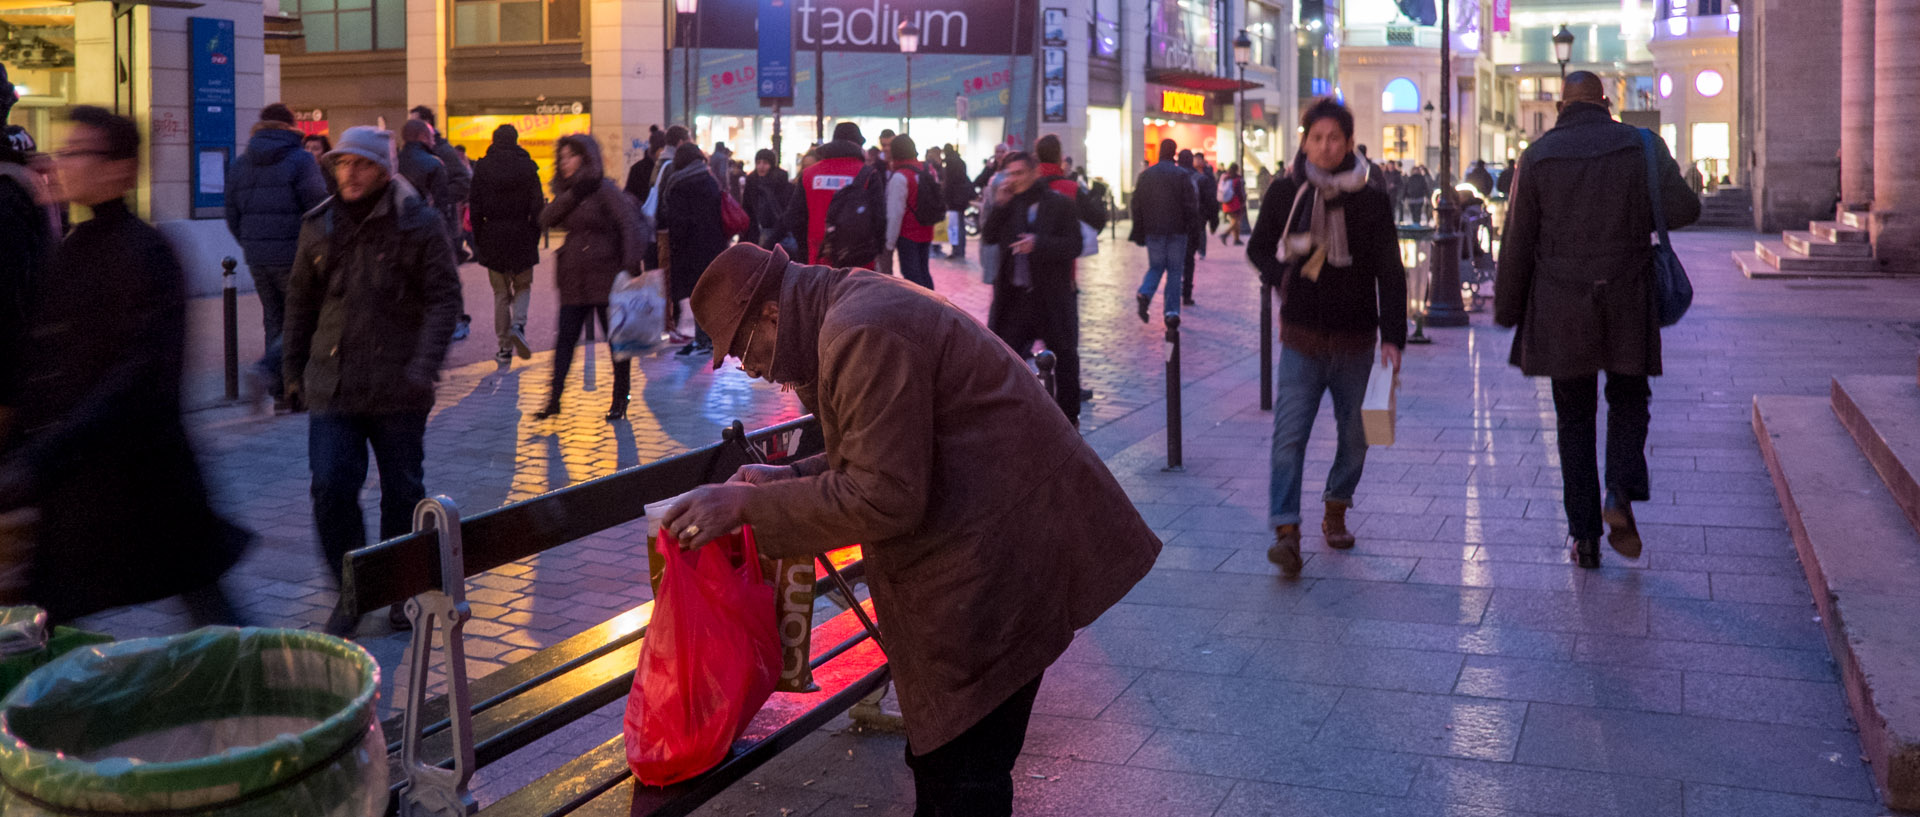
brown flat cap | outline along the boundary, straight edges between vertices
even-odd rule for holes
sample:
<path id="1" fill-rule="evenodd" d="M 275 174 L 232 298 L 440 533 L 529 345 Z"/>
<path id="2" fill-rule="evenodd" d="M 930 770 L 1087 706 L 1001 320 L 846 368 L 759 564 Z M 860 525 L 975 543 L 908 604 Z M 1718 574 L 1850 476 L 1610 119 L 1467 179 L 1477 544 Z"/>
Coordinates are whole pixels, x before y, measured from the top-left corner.
<path id="1" fill-rule="evenodd" d="M 774 270 L 784 270 L 791 261 L 785 250 L 777 246 L 771 252 L 749 243 L 742 242 L 734 245 L 721 253 L 702 274 L 691 296 L 691 307 L 698 325 L 707 332 L 713 342 L 712 367 L 717 370 L 734 347 L 739 328 L 746 318 L 754 295 Z"/>

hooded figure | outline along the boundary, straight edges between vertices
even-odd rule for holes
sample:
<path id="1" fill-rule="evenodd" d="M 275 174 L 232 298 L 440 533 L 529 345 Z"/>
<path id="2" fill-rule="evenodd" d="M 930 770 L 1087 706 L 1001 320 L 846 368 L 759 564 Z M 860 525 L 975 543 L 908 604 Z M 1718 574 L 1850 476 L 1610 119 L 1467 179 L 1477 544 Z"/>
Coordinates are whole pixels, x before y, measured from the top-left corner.
<path id="1" fill-rule="evenodd" d="M 518 129 L 504 124 L 496 128 L 487 154 L 475 163 L 472 183 L 474 194 L 469 211 L 478 261 L 486 267 L 495 299 L 495 326 L 498 362 L 509 363 L 512 356 L 531 357 L 524 335 L 534 267 L 539 262 L 540 216 L 545 201 L 535 161 L 517 143 Z"/>
<path id="2" fill-rule="evenodd" d="M 662 517 L 681 542 L 696 547 L 743 524 L 752 524 L 763 556 L 806 557 L 852 543 L 864 543 L 876 611 L 905 720 L 920 813 L 1006 815 L 1011 812 L 1011 771 L 1042 674 L 1066 649 L 1078 628 L 1088 626 L 1146 576 L 1162 546 L 1095 452 L 1086 444 L 1023 362 L 975 318 L 919 285 L 871 271 L 792 264 L 785 253 L 742 244 L 727 250 L 706 273 L 693 296 L 694 314 L 716 341 L 715 363 L 732 354 L 750 375 L 794 387 L 805 407 L 817 416 L 827 442 L 825 453 L 790 466 L 747 466 L 728 484 L 698 488 Z"/>
<path id="3" fill-rule="evenodd" d="M 669 170 L 660 207 L 660 226 L 669 233 L 668 261 L 670 297 L 676 301 L 689 298 L 704 270 L 728 246 L 729 238 L 723 226 L 721 212 L 722 191 L 697 147 L 689 142 L 678 147 Z M 684 355 L 711 349 L 711 342 L 704 332 L 696 330 L 695 340 L 679 352 Z"/>
<path id="4" fill-rule="evenodd" d="M 561 303 L 549 397 L 545 407 L 534 415 L 538 420 L 557 414 L 575 347 L 587 320 L 597 316 L 603 329 L 608 329 L 606 310 L 615 277 L 623 270 L 638 274 L 644 267 L 644 245 L 640 215 L 620 186 L 605 177 L 598 142 L 584 134 L 571 134 L 560 139 L 556 146 L 557 166 L 552 184 L 553 198 L 540 215 L 541 225 L 566 229 L 566 241 L 556 254 L 556 280 Z M 631 360 L 616 360 L 611 408 L 606 416 L 609 421 L 623 419 L 627 405 Z"/>

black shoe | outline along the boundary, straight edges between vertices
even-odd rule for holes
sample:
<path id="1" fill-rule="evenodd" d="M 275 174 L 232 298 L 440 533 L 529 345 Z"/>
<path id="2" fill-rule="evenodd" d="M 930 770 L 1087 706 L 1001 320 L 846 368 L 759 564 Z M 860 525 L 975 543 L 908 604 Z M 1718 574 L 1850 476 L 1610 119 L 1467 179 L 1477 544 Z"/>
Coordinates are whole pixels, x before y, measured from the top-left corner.
<path id="1" fill-rule="evenodd" d="M 395 604 L 388 608 L 387 617 L 390 627 L 395 631 L 408 631 L 412 630 L 412 624 L 405 611 L 404 604 Z"/>
<path id="2" fill-rule="evenodd" d="M 512 351 L 502 349 L 495 356 L 496 363 L 498 368 L 503 369 L 510 368 L 514 355 Z"/>
<path id="3" fill-rule="evenodd" d="M 516 324 L 511 327 L 509 338 L 512 347 L 511 351 L 522 359 L 530 359 L 532 352 L 526 339 L 524 325 Z"/>
<path id="4" fill-rule="evenodd" d="M 677 356 L 689 356 L 695 353 L 699 347 L 697 343 L 689 342 L 674 354 Z"/>
<path id="5" fill-rule="evenodd" d="M 623 400 L 614 403 L 606 414 L 605 419 L 609 422 L 625 420 L 627 412 L 627 402 Z"/>
<path id="6" fill-rule="evenodd" d="M 558 415 L 562 412 L 558 399 L 552 399 L 544 407 L 532 415 L 535 420 L 544 420 Z"/>
<path id="7" fill-rule="evenodd" d="M 1643 543 L 1637 529 L 1630 502 L 1621 499 L 1614 492 L 1608 492 L 1603 505 L 1602 517 L 1610 529 L 1608 535 L 1609 545 L 1618 553 L 1628 559 L 1638 559 L 1641 555 Z"/>
<path id="8" fill-rule="evenodd" d="M 1580 567 L 1586 569 L 1596 569 L 1600 567 L 1600 556 L 1597 539 L 1572 539 L 1572 546 L 1570 550 L 1570 560 L 1574 562 Z"/>
<path id="9" fill-rule="evenodd" d="M 1091 402 L 1095 400 L 1095 392 L 1091 389 L 1081 389 L 1081 403 Z"/>
<path id="10" fill-rule="evenodd" d="M 1152 297 L 1148 295 L 1137 295 L 1136 294 L 1137 313 L 1141 322 L 1145 323 L 1149 322 L 1149 311 L 1152 301 Z"/>
<path id="11" fill-rule="evenodd" d="M 1196 306 L 1197 304 L 1193 298 L 1189 297 L 1185 297 L 1182 302 L 1184 306 Z"/>

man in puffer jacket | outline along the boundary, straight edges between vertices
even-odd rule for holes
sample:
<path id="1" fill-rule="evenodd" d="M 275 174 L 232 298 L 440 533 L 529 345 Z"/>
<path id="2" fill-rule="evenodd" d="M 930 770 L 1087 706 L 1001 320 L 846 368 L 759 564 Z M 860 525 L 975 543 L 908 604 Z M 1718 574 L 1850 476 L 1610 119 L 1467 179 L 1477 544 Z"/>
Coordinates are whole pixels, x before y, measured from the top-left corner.
<path id="1" fill-rule="evenodd" d="M 294 126 L 294 117 L 288 106 L 276 102 L 263 109 L 244 153 L 235 159 L 226 177 L 225 212 L 228 228 L 240 245 L 262 307 L 265 352 L 254 368 L 278 414 L 302 409 L 286 400 L 281 369 L 282 335 L 287 287 L 303 216 L 327 199 L 327 188 L 317 162 L 302 146 L 303 134 Z"/>

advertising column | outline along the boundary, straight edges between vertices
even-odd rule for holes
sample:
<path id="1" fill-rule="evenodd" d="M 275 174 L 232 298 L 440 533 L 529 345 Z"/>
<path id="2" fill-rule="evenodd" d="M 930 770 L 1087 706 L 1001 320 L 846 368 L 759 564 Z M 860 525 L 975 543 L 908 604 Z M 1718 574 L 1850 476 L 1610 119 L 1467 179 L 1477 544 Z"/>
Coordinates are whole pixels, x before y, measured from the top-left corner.
<path id="1" fill-rule="evenodd" d="M 225 170 L 235 151 L 236 130 L 235 33 L 233 20 L 189 17 L 191 110 L 191 186 L 192 218 L 215 218 L 224 215 Z"/>

